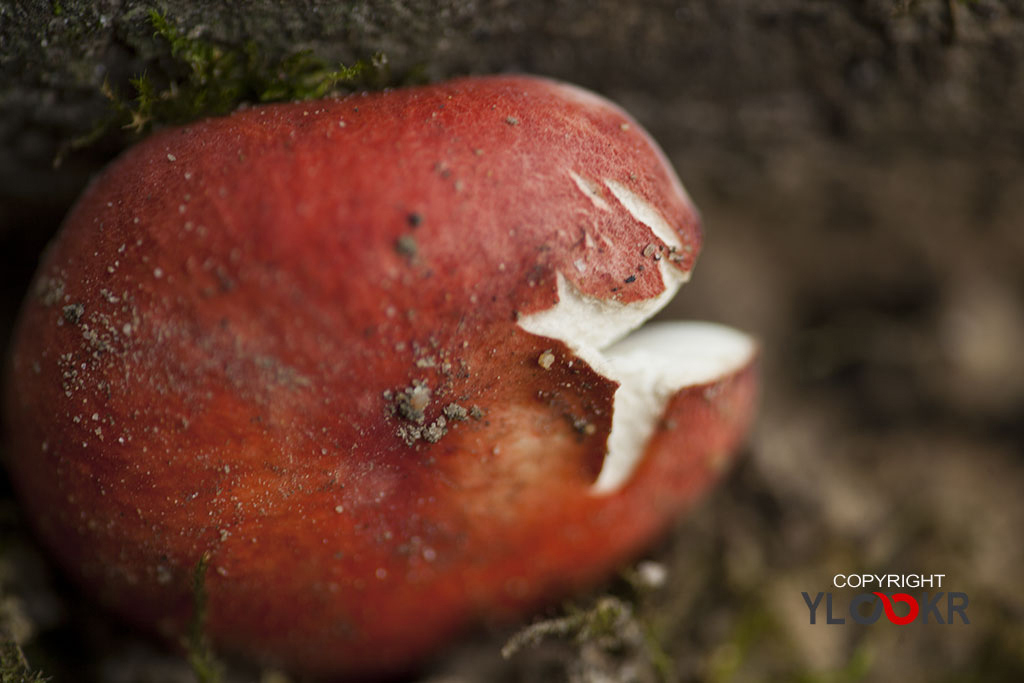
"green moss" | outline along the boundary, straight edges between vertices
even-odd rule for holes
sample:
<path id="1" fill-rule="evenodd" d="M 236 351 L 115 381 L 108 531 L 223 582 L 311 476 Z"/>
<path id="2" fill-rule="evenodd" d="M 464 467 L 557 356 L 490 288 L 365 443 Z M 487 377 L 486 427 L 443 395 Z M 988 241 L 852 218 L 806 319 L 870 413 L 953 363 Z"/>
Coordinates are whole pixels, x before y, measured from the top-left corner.
<path id="1" fill-rule="evenodd" d="M 140 135 L 157 126 L 181 124 L 205 117 L 226 114 L 242 104 L 308 100 L 363 89 L 379 89 L 392 84 L 386 56 L 379 54 L 351 65 L 331 64 L 306 49 L 276 59 L 268 55 L 252 40 L 239 47 L 187 36 L 165 15 L 151 9 L 148 19 L 165 54 L 155 61 L 153 68 L 129 80 L 130 94 L 120 93 L 107 81 L 101 89 L 110 103 L 111 114 L 87 134 L 73 141 L 63 152 L 88 146 L 114 130 L 121 129 Z"/>
<path id="2" fill-rule="evenodd" d="M 555 639 L 572 642 L 579 649 L 591 643 L 605 650 L 618 652 L 619 656 L 649 663 L 657 680 L 664 681 L 676 680 L 674 664 L 665 651 L 652 626 L 637 611 L 634 601 L 609 595 L 597 597 L 589 607 L 583 608 L 571 604 L 564 607 L 562 616 L 541 620 L 521 629 L 511 637 L 502 649 L 502 656 L 509 658 L 526 648 L 535 646 L 546 640 Z"/>
<path id="3" fill-rule="evenodd" d="M 42 683 L 51 679 L 31 668 L 14 634 L 31 630 L 26 628 L 27 620 L 21 608 L 21 601 L 10 594 L 10 583 L 18 584 L 18 567 L 9 557 L 20 543 L 18 538 L 20 521 L 14 501 L 9 498 L 10 493 L 0 471 L 0 683 Z M 0 452 L 0 462 L 6 453 Z"/>
<path id="4" fill-rule="evenodd" d="M 779 627 L 768 610 L 758 602 L 755 596 L 751 596 L 744 602 L 744 606 L 727 639 L 717 646 L 708 661 L 705 674 L 706 680 L 713 683 L 733 680 L 750 660 L 754 648 L 763 643 L 775 633 L 779 633 Z"/>
<path id="5" fill-rule="evenodd" d="M 664 682 L 677 680 L 675 663 L 665 648 L 664 639 L 655 625 L 641 615 L 640 622 L 644 639 L 644 653 L 654 668 L 659 680 Z"/>
<path id="6" fill-rule="evenodd" d="M 173 62 L 161 87 L 156 79 L 144 74 L 130 81 L 137 92 L 133 102 L 126 107 L 131 118 L 125 125 L 139 132 L 152 123 L 181 123 L 205 116 L 225 114 L 244 102 L 294 101 L 319 98 L 338 91 L 378 85 L 387 81 L 387 61 L 381 54 L 369 60 L 362 60 L 351 66 L 329 64 L 309 51 L 299 51 L 276 61 L 265 55 L 254 42 L 249 42 L 240 48 L 220 45 L 200 39 L 187 37 L 164 15 L 152 10 L 149 17 L 156 36 L 166 42 Z"/>
<path id="7" fill-rule="evenodd" d="M 205 632 L 207 613 L 207 595 L 205 580 L 210 557 L 208 553 L 204 553 L 195 567 L 193 575 L 193 614 L 186 643 L 187 658 L 199 683 L 219 683 L 223 680 L 224 668 L 216 656 Z"/>
<path id="8" fill-rule="evenodd" d="M 0 683 L 44 683 L 50 679 L 42 674 L 31 670 L 21 650 L 15 642 L 4 633 L 0 632 Z"/>
<path id="9" fill-rule="evenodd" d="M 579 615 L 582 625 L 577 636 L 578 641 L 585 641 L 605 637 L 616 637 L 619 624 L 623 618 L 629 618 L 632 614 L 631 608 L 620 600 L 610 597 L 605 597 L 597 601 L 595 606 Z"/>
<path id="10" fill-rule="evenodd" d="M 571 638 L 578 644 L 597 637 L 614 634 L 616 622 L 625 614 L 629 612 L 629 607 L 615 598 L 607 596 L 600 598 L 590 609 L 582 609 L 574 605 L 567 605 L 564 609 L 566 615 L 539 621 L 525 627 L 512 636 L 502 649 L 502 656 L 509 658 L 526 647 L 534 646 L 550 638 Z"/>

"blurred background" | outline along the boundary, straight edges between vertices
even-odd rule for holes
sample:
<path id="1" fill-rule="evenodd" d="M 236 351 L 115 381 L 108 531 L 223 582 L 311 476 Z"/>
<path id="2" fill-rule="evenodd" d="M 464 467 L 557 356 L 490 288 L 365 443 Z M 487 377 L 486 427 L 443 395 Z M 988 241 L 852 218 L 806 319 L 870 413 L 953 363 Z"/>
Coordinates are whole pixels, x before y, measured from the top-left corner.
<path id="1" fill-rule="evenodd" d="M 197 55 L 239 79 L 212 103 L 223 110 L 263 97 L 304 96 L 331 65 L 370 65 L 349 87 L 398 85 L 472 73 L 531 72 L 579 83 L 621 103 L 659 140 L 704 215 L 707 241 L 693 278 L 664 316 L 718 320 L 754 332 L 763 343 L 764 392 L 758 428 L 726 479 L 642 563 L 600 591 L 543 615 L 566 628 L 503 659 L 500 648 L 514 630 L 480 634 L 430 666 L 422 681 L 683 681 L 1024 680 L 1024 210 L 1024 3 L 1020 0 L 694 0 L 675 2 L 427 0 L 273 2 L 38 1 L 0 4 L 0 345 L 4 346 L 40 252 L 91 175 L 147 130 L 203 113 L 174 99 L 209 85 L 190 59 Z M 5 665 L 18 642 L 32 666 L 59 681 L 194 681 L 188 665 L 108 620 L 64 583 L 33 543 L 6 480 L 0 474 L 0 617 Z M 811 625 L 802 593 L 834 592 L 840 610 L 857 591 L 832 587 L 833 574 L 862 572 L 945 574 L 943 589 L 967 593 L 970 625 L 823 624 Z M 596 634 L 564 621 L 611 600 L 619 607 L 614 629 Z M 287 681 L 281 674 L 239 670 L 230 680 Z M 271 90 L 296 75 L 306 86 Z"/>

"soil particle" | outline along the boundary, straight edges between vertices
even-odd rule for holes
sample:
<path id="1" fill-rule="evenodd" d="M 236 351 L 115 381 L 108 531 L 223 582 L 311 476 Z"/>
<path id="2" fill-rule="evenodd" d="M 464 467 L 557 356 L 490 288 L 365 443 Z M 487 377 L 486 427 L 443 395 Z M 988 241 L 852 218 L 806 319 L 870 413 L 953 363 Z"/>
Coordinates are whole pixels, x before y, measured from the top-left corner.
<path id="1" fill-rule="evenodd" d="M 652 243 L 648 243 L 643 249 L 642 254 L 645 258 L 649 258 L 654 257 L 657 253 L 658 249 L 657 245 Z"/>
<path id="2" fill-rule="evenodd" d="M 438 417 L 435 421 L 428 426 L 423 432 L 423 439 L 431 443 L 435 443 L 441 439 L 447 432 L 446 426 L 448 421 L 443 417 Z"/>
<path id="3" fill-rule="evenodd" d="M 590 436 L 596 433 L 596 425 L 585 418 L 574 418 L 570 417 L 574 429 L 581 434 L 586 436 Z"/>
<path id="4" fill-rule="evenodd" d="M 396 431 L 396 435 L 405 442 L 406 445 L 411 446 L 415 445 L 421 439 L 430 443 L 437 443 L 448 431 L 447 426 L 448 422 L 445 417 L 440 416 L 427 426 L 401 425 Z"/>
<path id="5" fill-rule="evenodd" d="M 415 239 L 412 235 L 402 235 L 396 242 L 395 246 L 396 252 L 410 260 L 415 258 L 418 252 L 418 246 Z"/>
<path id="6" fill-rule="evenodd" d="M 424 411 L 430 403 L 432 393 L 428 386 L 424 383 L 414 381 L 412 385 L 407 387 L 395 396 L 392 406 L 392 411 L 405 419 L 420 424 L 424 421 Z M 384 392 L 386 397 L 389 392 Z"/>
<path id="7" fill-rule="evenodd" d="M 469 412 L 463 407 L 456 403 L 450 403 L 444 407 L 443 411 L 445 416 L 452 421 L 465 421 L 469 416 Z"/>
<path id="8" fill-rule="evenodd" d="M 413 446 L 422 437 L 422 428 L 413 426 L 401 425 L 396 432 L 397 436 L 404 441 L 406 445 Z"/>
<path id="9" fill-rule="evenodd" d="M 62 310 L 64 320 L 73 325 L 78 324 L 84 314 L 85 308 L 81 303 L 76 303 L 70 305 L 64 306 Z"/>

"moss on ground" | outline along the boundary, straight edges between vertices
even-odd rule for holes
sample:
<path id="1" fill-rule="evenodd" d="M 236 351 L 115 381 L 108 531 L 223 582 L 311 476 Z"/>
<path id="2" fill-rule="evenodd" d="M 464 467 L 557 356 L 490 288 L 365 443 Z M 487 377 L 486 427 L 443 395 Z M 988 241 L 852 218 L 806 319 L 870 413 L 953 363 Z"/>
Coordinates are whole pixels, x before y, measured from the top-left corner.
<path id="1" fill-rule="evenodd" d="M 51 680 L 39 672 L 33 671 L 20 648 L 4 631 L 0 630 L 0 683 L 42 683 Z"/>
<path id="2" fill-rule="evenodd" d="M 73 140 L 60 154 L 91 145 L 114 130 L 121 129 L 140 135 L 155 127 L 185 123 L 205 117 L 226 114 L 244 104 L 311 100 L 361 89 L 380 89 L 392 83 L 387 58 L 382 52 L 349 65 L 331 63 L 308 50 L 299 50 L 278 58 L 271 57 L 254 41 L 247 41 L 239 47 L 186 35 L 171 18 L 155 10 L 149 10 L 148 19 L 164 52 L 164 59 L 155 61 L 161 67 L 129 78 L 132 94 L 120 93 L 105 79 L 100 90 L 109 103 L 110 113 L 88 133 Z"/>
<path id="3" fill-rule="evenodd" d="M 207 617 L 207 601 L 206 576 L 210 557 L 209 553 L 204 553 L 196 565 L 193 575 L 193 613 L 185 646 L 187 659 L 199 683 L 222 683 L 224 676 L 224 666 L 217 657 L 206 633 L 205 628 Z"/>

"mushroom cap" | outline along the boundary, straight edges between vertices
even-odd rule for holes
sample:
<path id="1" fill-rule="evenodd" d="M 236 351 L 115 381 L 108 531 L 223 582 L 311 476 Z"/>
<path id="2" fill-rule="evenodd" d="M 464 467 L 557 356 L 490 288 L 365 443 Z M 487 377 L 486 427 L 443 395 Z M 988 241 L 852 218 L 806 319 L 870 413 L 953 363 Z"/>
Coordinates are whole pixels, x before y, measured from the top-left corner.
<path id="1" fill-rule="evenodd" d="M 657 145 L 619 107 L 577 88 L 533 77 L 486 77 L 316 102 L 263 106 L 155 134 L 124 154 L 91 185 L 46 253 L 16 330 L 5 398 L 11 476 L 42 539 L 72 577 L 129 620 L 177 640 L 192 614 L 192 578 L 201 557 L 208 553 L 206 628 L 218 648 L 313 674 L 376 674 L 412 666 L 473 621 L 510 618 L 599 580 L 652 539 L 714 481 L 750 424 L 756 392 L 753 344 L 715 371 L 664 395 L 660 414 L 635 459 L 608 487 L 594 489 L 606 460 L 617 385 L 568 337 L 526 329 L 572 294 L 601 314 L 580 327 L 598 331 L 592 345 L 613 343 L 668 299 L 692 268 L 702 238 L 697 214 Z"/>

